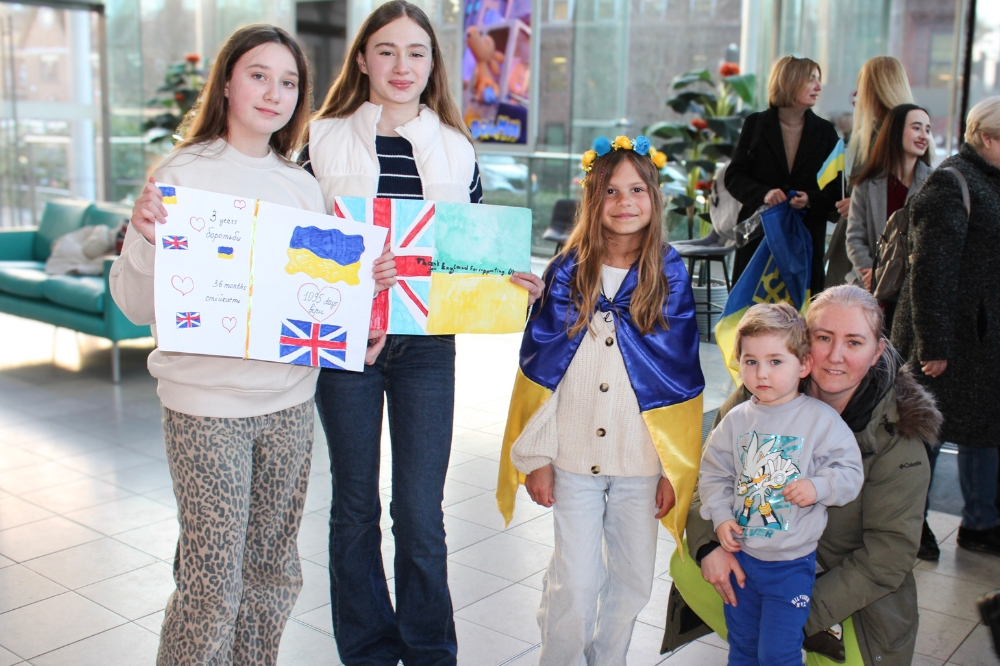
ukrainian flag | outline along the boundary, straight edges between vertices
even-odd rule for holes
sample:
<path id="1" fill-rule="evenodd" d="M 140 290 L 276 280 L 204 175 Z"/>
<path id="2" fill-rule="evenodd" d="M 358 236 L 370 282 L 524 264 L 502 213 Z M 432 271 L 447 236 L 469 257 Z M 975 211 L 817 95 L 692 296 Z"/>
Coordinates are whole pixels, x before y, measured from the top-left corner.
<path id="1" fill-rule="evenodd" d="M 735 336 L 738 323 L 748 308 L 757 303 L 788 302 L 804 313 L 808 300 L 812 261 L 812 239 L 802 222 L 804 211 L 793 209 L 787 200 L 764 211 L 761 217 L 765 237 L 730 294 L 720 320 L 715 329 L 716 340 L 733 380 L 739 385 L 741 381 L 737 361 L 734 356 Z M 796 195 L 793 191 L 788 194 L 789 200 Z"/>
<path id="2" fill-rule="evenodd" d="M 828 184 L 837 178 L 838 174 L 845 170 L 845 147 L 843 139 L 839 139 L 833 150 L 826 160 L 817 174 L 817 181 L 820 189 L 824 189 Z"/>
<path id="3" fill-rule="evenodd" d="M 698 475 L 701 453 L 704 379 L 699 362 L 699 339 L 690 280 L 682 259 L 674 249 L 667 246 L 663 269 L 668 281 L 669 295 L 665 313 L 668 329 L 657 328 L 650 335 L 643 335 L 632 322 L 629 310 L 630 300 L 638 282 L 637 266 L 633 265 L 612 301 L 601 296 L 598 305 L 599 311 L 614 316 L 619 348 L 644 421 L 665 472 L 675 491 L 676 505 L 661 521 L 680 544 Z M 496 497 L 506 525 L 513 517 L 517 488 L 526 478 L 512 465 L 510 449 L 532 417 L 554 392 L 569 366 L 584 336 L 590 334 L 585 330 L 572 338 L 568 334 L 569 323 L 577 318 L 569 294 L 569 281 L 575 268 L 575 254 L 554 259 L 545 274 L 546 288 L 544 296 L 534 304 L 522 341 L 519 363 L 504 436 Z"/>
<path id="4" fill-rule="evenodd" d="M 360 258 L 365 249 L 363 235 L 348 235 L 336 229 L 321 229 L 310 225 L 310 227 L 296 227 L 293 231 L 287 252 L 290 262 L 285 266 L 286 273 L 293 274 L 300 272 L 332 284 L 338 281 L 343 281 L 350 285 L 358 285 L 360 281 L 358 274 L 360 266 Z"/>

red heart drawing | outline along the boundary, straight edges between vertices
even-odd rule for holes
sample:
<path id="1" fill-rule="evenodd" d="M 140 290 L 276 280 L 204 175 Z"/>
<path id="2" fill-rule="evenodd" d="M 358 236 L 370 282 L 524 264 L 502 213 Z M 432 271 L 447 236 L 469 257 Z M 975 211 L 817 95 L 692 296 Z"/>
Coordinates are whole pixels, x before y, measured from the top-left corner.
<path id="1" fill-rule="evenodd" d="M 194 282 L 192 278 L 188 277 L 182 277 L 174 274 L 171 279 L 171 286 L 183 295 L 186 295 L 194 290 Z"/>
<path id="2" fill-rule="evenodd" d="M 205 227 L 205 220 L 200 217 L 191 217 L 189 221 L 190 226 L 195 230 L 201 232 Z"/>
<path id="3" fill-rule="evenodd" d="M 240 210 L 242 210 L 246 207 L 246 203 L 244 200 L 240 199 L 236 199 L 235 201 L 234 199 L 234 207 Z"/>
<path id="4" fill-rule="evenodd" d="M 300 305 L 307 313 L 312 318 L 318 322 L 322 322 L 334 314 L 339 307 L 341 300 L 341 293 L 338 289 L 328 286 L 321 289 L 315 283 L 305 283 L 298 289 L 298 301 Z"/>
<path id="5" fill-rule="evenodd" d="M 234 317 L 222 317 L 222 325 L 227 331 L 231 333 L 237 325 L 237 319 Z"/>

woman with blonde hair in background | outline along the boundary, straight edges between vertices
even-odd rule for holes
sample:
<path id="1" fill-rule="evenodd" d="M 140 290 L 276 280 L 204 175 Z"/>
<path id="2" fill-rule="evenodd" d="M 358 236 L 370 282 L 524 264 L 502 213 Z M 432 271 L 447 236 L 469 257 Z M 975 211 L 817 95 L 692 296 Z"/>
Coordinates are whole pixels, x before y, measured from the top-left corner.
<path id="1" fill-rule="evenodd" d="M 877 56 L 866 61 L 862 67 L 857 78 L 854 105 L 853 123 L 847 148 L 845 170 L 848 177 L 854 177 L 864 169 L 882 124 L 891 109 L 900 105 L 914 103 L 906 73 L 902 65 L 896 58 L 889 56 Z M 849 190 L 836 206 L 841 218 L 831 238 L 830 247 L 827 254 L 828 270 L 827 287 L 842 283 L 853 277 L 860 282 L 859 278 L 849 274 L 853 265 L 848 256 L 846 245 L 847 221 L 850 209 Z M 934 152 L 932 140 L 927 153 L 928 158 L 933 162 Z"/>

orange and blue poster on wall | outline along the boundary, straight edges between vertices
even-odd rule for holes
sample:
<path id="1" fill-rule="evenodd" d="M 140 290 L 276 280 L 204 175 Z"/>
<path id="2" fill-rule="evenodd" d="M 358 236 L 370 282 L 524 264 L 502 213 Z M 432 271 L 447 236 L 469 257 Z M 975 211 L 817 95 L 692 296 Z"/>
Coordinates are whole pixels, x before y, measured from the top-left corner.
<path id="1" fill-rule="evenodd" d="M 462 64 L 464 119 L 475 139 L 482 142 L 523 145 L 528 143 L 532 59 L 531 28 L 532 0 L 465 0 L 464 7 L 465 47 Z"/>
<path id="2" fill-rule="evenodd" d="M 510 283 L 510 276 L 514 271 L 530 271 L 531 213 L 529 209 L 462 203 L 336 197 L 333 216 L 386 228 L 397 269 L 397 285 L 375 297 L 370 328 L 396 334 L 508 333 L 523 330 L 527 309 L 527 291 Z"/>

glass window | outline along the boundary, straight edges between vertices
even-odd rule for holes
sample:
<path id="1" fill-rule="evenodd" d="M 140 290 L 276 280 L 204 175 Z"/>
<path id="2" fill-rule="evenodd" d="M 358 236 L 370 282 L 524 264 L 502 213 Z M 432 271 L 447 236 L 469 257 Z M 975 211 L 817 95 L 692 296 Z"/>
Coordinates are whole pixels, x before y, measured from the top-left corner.
<path id="1" fill-rule="evenodd" d="M 549 11 L 550 21 L 555 22 L 563 22 L 571 20 L 573 13 L 573 0 L 549 0 Z"/>

